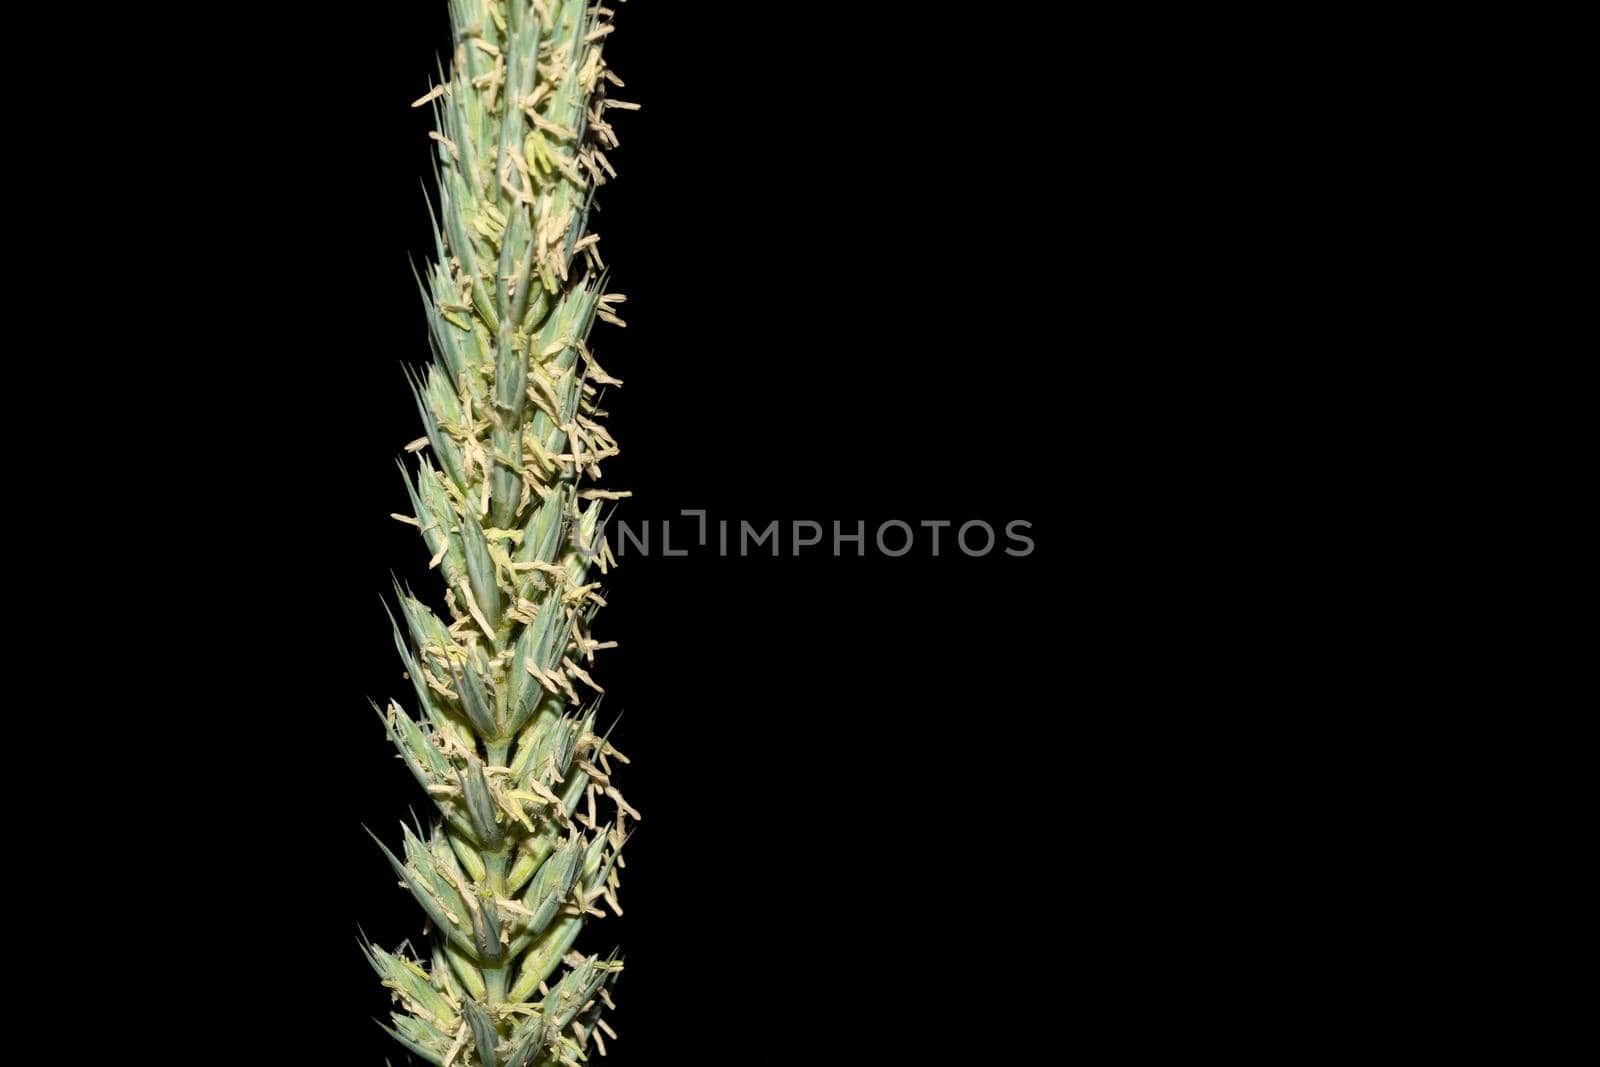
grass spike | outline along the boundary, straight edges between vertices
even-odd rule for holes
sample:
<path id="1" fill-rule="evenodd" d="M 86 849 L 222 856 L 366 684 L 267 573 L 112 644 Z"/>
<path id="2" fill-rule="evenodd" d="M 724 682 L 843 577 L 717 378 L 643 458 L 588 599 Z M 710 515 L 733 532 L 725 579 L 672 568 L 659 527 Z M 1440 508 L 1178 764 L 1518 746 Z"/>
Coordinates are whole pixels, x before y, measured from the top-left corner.
<path id="1" fill-rule="evenodd" d="M 404 372 L 423 431 L 400 461 L 413 514 L 395 518 L 417 526 L 444 605 L 430 607 L 397 581 L 387 611 L 414 704 L 372 702 L 382 728 L 435 807 L 430 825 L 402 826 L 400 855 L 372 837 L 427 921 L 432 945 L 418 958 L 404 945 L 392 954 L 360 937 L 359 949 L 398 1003 L 384 1031 L 423 1061 L 455 1067 L 519 1067 L 586 1062 L 605 992 L 621 963 L 573 951 L 601 890 L 612 907 L 626 818 L 638 816 L 615 789 L 609 734 L 594 736 L 598 701 L 583 706 L 574 682 L 593 686 L 594 649 L 606 647 L 590 630 L 602 593 L 583 585 L 592 559 L 606 560 L 600 501 L 580 507 L 599 461 L 616 452 L 598 401 L 616 380 L 599 370 L 587 343 L 596 321 L 622 325 L 590 222 L 597 187 L 615 175 L 603 153 L 616 145 L 604 108 L 610 78 L 602 55 L 613 12 L 580 0 L 449 0 L 453 53 L 414 105 L 433 116 L 432 187 L 423 186 L 434 243 L 431 262 L 412 268 L 426 313 L 431 364 Z M 615 819 L 600 818 L 596 798 L 615 808 Z"/>

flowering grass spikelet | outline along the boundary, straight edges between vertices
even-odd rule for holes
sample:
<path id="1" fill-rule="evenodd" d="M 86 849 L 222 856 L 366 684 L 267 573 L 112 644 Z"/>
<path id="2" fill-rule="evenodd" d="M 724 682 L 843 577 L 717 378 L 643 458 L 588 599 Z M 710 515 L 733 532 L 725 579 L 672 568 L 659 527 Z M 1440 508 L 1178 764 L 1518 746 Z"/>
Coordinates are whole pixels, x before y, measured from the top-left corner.
<path id="1" fill-rule="evenodd" d="M 438 811 L 431 827 L 403 826 L 398 849 L 378 841 L 398 880 L 425 915 L 431 942 L 423 954 L 363 946 L 395 1005 L 387 1031 L 416 1057 L 441 1067 L 529 1067 L 584 1062 L 614 1034 L 606 1018 L 621 960 L 575 952 L 579 931 L 591 920 L 621 911 L 618 890 L 623 848 L 638 812 L 623 799 L 613 775 L 625 759 L 596 724 L 602 690 L 594 675 L 595 653 L 612 645 L 593 636 L 602 577 L 615 562 L 603 533 L 603 509 L 626 494 L 595 485 L 617 448 L 599 405 L 604 388 L 622 384 L 600 367 L 588 337 L 596 320 L 622 327 L 622 295 L 609 292 L 598 235 L 588 229 L 597 189 L 616 175 L 606 152 L 618 144 L 607 114 L 638 106 L 606 95 L 623 84 L 602 58 L 613 10 L 576 0 L 450 0 L 454 48 L 447 76 L 412 105 L 432 109 L 437 166 L 434 255 L 420 278 L 434 362 L 409 380 L 424 433 L 405 448 L 415 461 L 402 461 L 412 513 L 394 517 L 417 528 L 442 587 L 440 612 L 398 586 L 390 619 L 409 689 L 378 710 L 385 731 Z"/>

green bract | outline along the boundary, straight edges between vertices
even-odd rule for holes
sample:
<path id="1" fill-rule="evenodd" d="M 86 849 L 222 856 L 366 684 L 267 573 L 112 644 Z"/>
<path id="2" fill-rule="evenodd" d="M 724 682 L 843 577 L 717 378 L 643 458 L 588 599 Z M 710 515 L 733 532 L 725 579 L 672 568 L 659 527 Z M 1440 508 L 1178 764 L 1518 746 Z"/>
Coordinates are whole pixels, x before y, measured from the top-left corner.
<path id="1" fill-rule="evenodd" d="M 597 236 L 586 232 L 596 188 L 614 173 L 603 152 L 617 144 L 606 111 L 633 106 L 604 98 L 607 85 L 621 85 L 601 58 L 611 11 L 575 0 L 450 0 L 456 46 L 449 78 L 416 104 L 434 108 L 439 162 L 435 257 L 422 280 L 436 362 L 412 384 L 425 435 L 410 447 L 422 455 L 407 480 L 414 520 L 443 583 L 446 619 L 407 591 L 398 589 L 394 628 L 415 714 L 393 702 L 379 714 L 407 766 L 439 808 L 432 831 L 404 827 L 400 853 L 379 845 L 427 917 L 434 946 L 425 960 L 366 946 L 369 959 L 398 1004 L 389 1033 L 428 1063 L 461 1067 L 524 1067 L 583 1062 L 594 1045 L 603 1052 L 608 989 L 622 963 L 572 951 L 585 919 L 621 911 L 615 894 L 629 819 L 639 818 L 611 782 L 613 761 L 627 762 L 595 729 L 599 689 L 587 671 L 599 648 L 590 624 L 603 601 L 589 575 L 614 563 L 599 526 L 604 503 L 628 495 L 589 487 L 618 446 L 600 422 L 599 389 L 619 383 L 600 368 L 585 341 L 596 318 L 615 323 L 620 296 L 607 294 Z"/>

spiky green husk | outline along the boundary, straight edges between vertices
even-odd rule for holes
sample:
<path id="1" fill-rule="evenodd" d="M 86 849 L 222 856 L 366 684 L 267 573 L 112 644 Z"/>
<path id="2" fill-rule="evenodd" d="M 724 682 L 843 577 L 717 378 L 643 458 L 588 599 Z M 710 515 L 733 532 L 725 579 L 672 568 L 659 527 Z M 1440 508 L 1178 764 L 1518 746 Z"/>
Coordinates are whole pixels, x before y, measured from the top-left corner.
<path id="1" fill-rule="evenodd" d="M 585 918 L 621 911 L 615 894 L 628 819 L 639 817 L 611 783 L 612 761 L 623 757 L 596 730 L 596 702 L 586 704 L 581 691 L 600 692 L 587 671 L 598 648 L 590 624 L 602 600 L 589 572 L 613 563 L 600 528 L 600 508 L 623 494 L 585 487 L 617 445 L 600 423 L 599 388 L 612 384 L 585 343 L 594 319 L 613 321 L 620 296 L 606 295 L 597 239 L 586 230 L 595 190 L 612 171 L 603 151 L 616 144 L 607 116 L 606 83 L 620 85 L 600 56 L 611 12 L 576 0 L 451 0 L 455 50 L 448 78 L 418 103 L 434 107 L 439 160 L 436 256 L 423 283 L 436 361 L 414 387 L 426 435 L 411 447 L 422 454 L 408 484 L 415 522 L 444 581 L 448 623 L 403 589 L 394 631 L 420 716 L 392 703 L 379 714 L 405 762 L 440 810 L 431 832 L 404 828 L 402 855 L 382 849 L 427 916 L 435 944 L 427 961 L 367 946 L 368 957 L 399 1005 L 389 1032 L 416 1056 L 449 1067 L 526 1067 L 584 1061 L 592 1045 L 603 1047 L 609 984 L 622 964 L 572 951 Z"/>

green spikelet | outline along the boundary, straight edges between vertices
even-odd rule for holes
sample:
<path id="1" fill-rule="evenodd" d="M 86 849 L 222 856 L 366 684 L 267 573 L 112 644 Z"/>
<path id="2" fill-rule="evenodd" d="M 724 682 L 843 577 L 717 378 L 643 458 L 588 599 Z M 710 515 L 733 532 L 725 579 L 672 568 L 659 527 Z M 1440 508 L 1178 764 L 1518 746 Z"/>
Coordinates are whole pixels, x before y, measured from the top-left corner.
<path id="1" fill-rule="evenodd" d="M 427 961 L 367 946 L 363 950 L 398 1004 L 388 1032 L 426 1062 L 454 1067 L 526 1067 L 583 1062 L 607 1031 L 608 987 L 622 963 L 572 951 L 583 922 L 613 910 L 629 820 L 639 818 L 610 781 L 614 761 L 627 762 L 595 728 L 599 690 L 587 671 L 600 647 L 589 626 L 601 598 L 589 572 L 615 563 L 599 526 L 601 503 L 628 495 L 587 487 L 618 446 L 599 421 L 598 388 L 619 383 L 597 365 L 586 341 L 596 318 L 623 326 L 614 309 L 623 297 L 606 294 L 597 237 L 586 230 L 596 188 L 614 173 L 603 152 L 617 144 L 606 111 L 631 105 L 605 99 L 606 84 L 621 85 L 601 58 L 611 12 L 577 0 L 450 0 L 456 47 L 448 79 L 416 104 L 434 108 L 438 154 L 435 258 L 421 279 L 435 361 L 412 385 L 425 434 L 406 487 L 432 566 L 443 579 L 446 619 L 405 590 L 398 590 L 394 627 L 415 714 L 393 702 L 379 713 L 390 739 L 440 811 L 432 830 L 404 828 L 400 853 L 379 846 L 427 918 L 435 944 Z"/>

